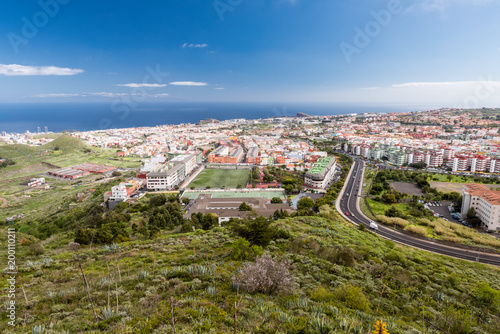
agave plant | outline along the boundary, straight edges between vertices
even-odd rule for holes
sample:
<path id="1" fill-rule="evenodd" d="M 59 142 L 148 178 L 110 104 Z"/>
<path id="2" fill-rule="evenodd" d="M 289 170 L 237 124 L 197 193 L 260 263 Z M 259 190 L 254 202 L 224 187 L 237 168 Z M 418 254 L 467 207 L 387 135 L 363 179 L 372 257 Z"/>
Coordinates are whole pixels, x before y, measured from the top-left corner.
<path id="1" fill-rule="evenodd" d="M 169 275 L 170 271 L 166 268 L 162 269 L 161 268 L 159 272 L 161 276 L 167 277 Z"/>
<path id="2" fill-rule="evenodd" d="M 109 281 L 110 280 L 106 277 L 104 277 L 100 279 L 97 284 L 101 287 L 107 285 Z"/>
<path id="3" fill-rule="evenodd" d="M 212 295 L 215 295 L 216 291 L 216 288 L 214 286 L 210 286 L 206 288 L 207 293 L 208 293 Z"/>
<path id="4" fill-rule="evenodd" d="M 139 273 L 139 279 L 146 279 L 148 278 L 150 274 L 149 271 L 143 270 Z"/>
<path id="5" fill-rule="evenodd" d="M 206 266 L 201 265 L 196 268 L 198 269 L 197 272 L 199 275 L 204 275 L 208 274 L 209 270 Z"/>
<path id="6" fill-rule="evenodd" d="M 187 267 L 186 268 L 185 270 L 189 273 L 192 274 L 195 274 L 197 270 L 196 265 L 191 265 Z"/>
<path id="7" fill-rule="evenodd" d="M 311 323 L 314 329 L 320 334 L 326 334 L 330 333 L 331 329 L 328 326 L 324 316 L 318 317 L 319 316 L 314 316 L 311 321 Z"/>
<path id="8" fill-rule="evenodd" d="M 43 325 L 36 325 L 34 326 L 33 326 L 31 331 L 32 333 L 33 334 L 43 334 L 45 331 L 45 326 Z"/>
<path id="9" fill-rule="evenodd" d="M 304 309 L 306 309 L 308 306 L 308 300 L 304 298 L 299 298 L 296 302 L 296 304 L 297 308 Z"/>
<path id="10" fill-rule="evenodd" d="M 316 317 L 321 317 L 325 311 L 324 306 L 320 305 L 313 305 L 310 310 L 313 314 L 314 315 L 318 316 Z"/>
<path id="11" fill-rule="evenodd" d="M 111 318 L 117 315 L 116 311 L 112 309 L 108 308 L 104 308 L 101 312 L 103 319 L 106 320 Z"/>

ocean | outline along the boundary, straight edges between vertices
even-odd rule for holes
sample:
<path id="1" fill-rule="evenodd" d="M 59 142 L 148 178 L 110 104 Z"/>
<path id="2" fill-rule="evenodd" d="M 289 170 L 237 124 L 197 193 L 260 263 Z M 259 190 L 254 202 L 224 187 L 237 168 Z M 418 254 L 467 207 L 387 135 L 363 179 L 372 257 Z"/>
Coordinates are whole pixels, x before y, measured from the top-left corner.
<path id="1" fill-rule="evenodd" d="M 88 131 L 101 129 L 152 126 L 168 124 L 195 123 L 208 118 L 223 120 L 242 118 L 251 119 L 267 118 L 275 116 L 294 116 L 299 112 L 311 115 L 333 115 L 370 112 L 370 113 L 401 112 L 433 109 L 434 107 L 404 105 L 382 106 L 368 105 L 364 106 L 358 105 L 310 104 L 250 103 L 220 103 L 210 102 L 204 103 L 170 102 L 168 103 L 142 103 L 132 107 L 107 103 L 36 103 L 0 104 L 0 131 L 11 133 L 37 132 L 38 126 L 43 133 L 46 126 L 50 132 L 59 132 L 67 130 Z"/>

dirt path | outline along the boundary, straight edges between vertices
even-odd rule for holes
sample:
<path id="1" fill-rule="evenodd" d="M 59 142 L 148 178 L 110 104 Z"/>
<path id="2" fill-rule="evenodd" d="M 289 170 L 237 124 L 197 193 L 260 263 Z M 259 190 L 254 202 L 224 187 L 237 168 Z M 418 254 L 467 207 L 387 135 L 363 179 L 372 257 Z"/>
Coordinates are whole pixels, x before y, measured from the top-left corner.
<path id="1" fill-rule="evenodd" d="M 6 199 L 2 198 L 0 198 L 0 208 L 6 206 L 6 205 L 8 202 Z"/>

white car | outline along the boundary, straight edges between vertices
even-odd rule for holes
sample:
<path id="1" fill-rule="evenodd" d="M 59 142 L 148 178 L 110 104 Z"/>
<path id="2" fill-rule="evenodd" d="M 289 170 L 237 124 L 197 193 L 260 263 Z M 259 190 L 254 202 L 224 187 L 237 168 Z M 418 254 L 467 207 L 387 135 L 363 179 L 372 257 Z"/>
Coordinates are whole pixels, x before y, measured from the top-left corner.
<path id="1" fill-rule="evenodd" d="M 378 230 L 378 226 L 374 221 L 370 221 L 369 227 L 374 230 Z"/>

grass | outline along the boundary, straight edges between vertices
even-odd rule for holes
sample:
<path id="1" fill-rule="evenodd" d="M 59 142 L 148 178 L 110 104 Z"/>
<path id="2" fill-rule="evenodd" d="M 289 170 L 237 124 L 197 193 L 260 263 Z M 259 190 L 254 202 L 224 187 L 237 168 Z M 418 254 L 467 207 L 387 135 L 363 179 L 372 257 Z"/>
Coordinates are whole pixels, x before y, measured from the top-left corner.
<path id="1" fill-rule="evenodd" d="M 24 145 L 0 145 L 0 156 L 13 159 L 17 164 L 0 169 L 0 197 L 9 202 L 0 209 L 0 222 L 15 214 L 24 214 L 28 220 L 35 220 L 46 217 L 62 208 L 67 207 L 68 203 L 78 201 L 76 197 L 78 193 L 89 194 L 91 189 L 95 188 L 104 182 L 109 182 L 109 179 L 102 179 L 102 175 L 91 175 L 75 180 L 64 180 L 48 177 L 43 173 L 59 168 L 71 166 L 86 162 L 94 163 L 125 168 L 136 168 L 140 166 L 140 160 L 132 158 L 116 159 L 114 150 L 96 148 L 88 146 L 78 139 L 66 136 L 62 136 L 50 143 L 40 147 L 35 147 Z M 27 182 L 30 178 L 44 176 L 51 187 L 49 190 L 37 190 L 20 184 Z M 54 150 L 55 146 L 59 146 L 59 150 Z"/>
<path id="2" fill-rule="evenodd" d="M 228 169 L 204 169 L 196 178 L 195 180 L 188 185 L 188 188 L 194 187 L 197 188 L 204 188 L 208 187 L 215 188 L 235 188 L 240 185 L 245 188 L 250 174 L 250 170 L 242 169 L 244 170 Z"/>
<path id="3" fill-rule="evenodd" d="M 386 210 L 387 210 L 393 206 L 399 210 L 403 212 L 407 211 L 407 205 L 404 203 L 396 203 L 388 205 L 378 201 L 368 198 L 367 200 L 368 204 L 372 210 L 375 215 L 384 215 Z"/>
<path id="4" fill-rule="evenodd" d="M 470 183 L 474 182 L 473 181 L 466 183 L 447 182 L 433 181 L 428 182 L 430 183 L 431 187 L 443 192 L 451 192 L 455 191 L 456 192 L 461 193 L 463 188 L 463 185 Z M 488 184 L 484 184 L 485 186 L 493 189 L 494 190 L 500 189 L 500 185 Z"/>
<path id="5" fill-rule="evenodd" d="M 408 213 L 408 205 L 403 203 L 389 204 L 385 204 L 372 199 L 368 199 L 369 206 L 377 216 L 378 220 L 387 225 L 391 226 L 395 225 L 408 231 L 420 235 L 439 240 L 449 241 L 471 246 L 491 248 L 496 250 L 500 250 L 500 240 L 497 239 L 487 234 L 483 234 L 474 229 L 439 218 L 419 218 L 411 217 Z M 407 219 L 385 217 L 385 211 L 392 206 L 395 207 L 405 215 Z M 361 209 L 371 217 L 369 210 L 362 205 Z"/>
<path id="6" fill-rule="evenodd" d="M 272 199 L 273 197 L 277 197 L 283 200 L 288 199 L 284 191 L 279 189 L 274 190 L 270 191 L 247 191 L 246 189 L 242 189 L 238 190 L 215 191 L 211 190 L 193 191 L 188 190 L 184 192 L 182 196 L 183 198 L 196 199 L 202 194 L 211 194 L 213 198 L 224 198 L 257 197 Z"/>
<path id="7" fill-rule="evenodd" d="M 0 180 L 14 180 L 36 175 L 59 168 L 72 166 L 86 162 L 100 164 L 122 168 L 139 168 L 141 163 L 140 158 L 127 157 L 123 158 L 116 157 L 116 150 L 112 149 L 103 149 L 88 146 L 78 139 L 70 137 L 71 141 L 65 136 L 62 140 L 57 139 L 50 143 L 40 147 L 35 147 L 17 144 L 11 145 L 0 145 L 0 157 L 10 158 L 15 161 L 15 165 L 9 166 L 0 170 Z M 54 146 L 59 146 L 59 150 L 54 150 Z"/>
<path id="8" fill-rule="evenodd" d="M 19 244 L 16 251 L 19 261 L 18 282 L 23 284 L 28 300 L 27 304 L 21 296 L 16 304 L 17 314 L 28 316 L 27 333 L 36 325 L 47 325 L 47 318 L 52 320 L 50 332 L 95 333 L 172 333 L 169 298 L 174 298 L 178 305 L 174 310 L 177 333 L 228 333 L 233 331 L 234 302 L 242 297 L 238 318 L 238 333 L 267 333 L 288 332 L 317 333 L 318 319 L 337 332 L 346 332 L 346 323 L 352 332 L 367 333 L 378 318 L 384 319 L 391 333 L 422 332 L 421 306 L 433 311 L 428 316 L 438 327 L 454 307 L 468 311 L 482 333 L 495 333 L 500 316 L 475 300 L 481 296 L 477 282 L 500 289 L 499 268 L 454 259 L 393 244 L 344 222 L 333 209 L 324 217 L 300 217 L 277 221 L 274 225 L 292 235 L 289 239 L 277 239 L 265 250 L 293 263 L 291 270 L 297 284 L 290 295 L 251 294 L 231 289 L 231 280 L 243 265 L 242 261 L 231 260 L 230 255 L 236 237 L 226 228 L 180 234 L 164 231 L 156 240 L 144 240 L 140 238 L 119 245 L 116 253 L 105 250 L 103 246 L 82 247 L 79 252 L 96 312 L 101 319 L 95 323 L 77 262 L 67 246 L 72 234 L 58 234 L 44 243 L 45 251 L 43 255 L 30 254 L 28 243 Z M 365 310 L 356 310 L 356 304 L 338 296 L 337 292 L 347 288 L 370 302 Z M 0 321 L 0 332 L 8 334 L 21 332 L 24 321 L 17 321 L 15 329 Z M 107 316 L 108 292 L 110 288 L 111 309 L 116 310 L 115 283 L 119 302 L 118 313 Z M 120 277 L 114 274 L 116 259 L 120 270 Z M 352 260 L 348 266 L 341 263 L 347 257 Z M 17 237 L 20 241 L 26 236 L 18 230 Z M 333 256 L 337 250 L 342 250 L 342 257 Z M 0 256 L 7 256 L 3 247 Z M 192 248 L 197 243 L 196 256 Z"/>

